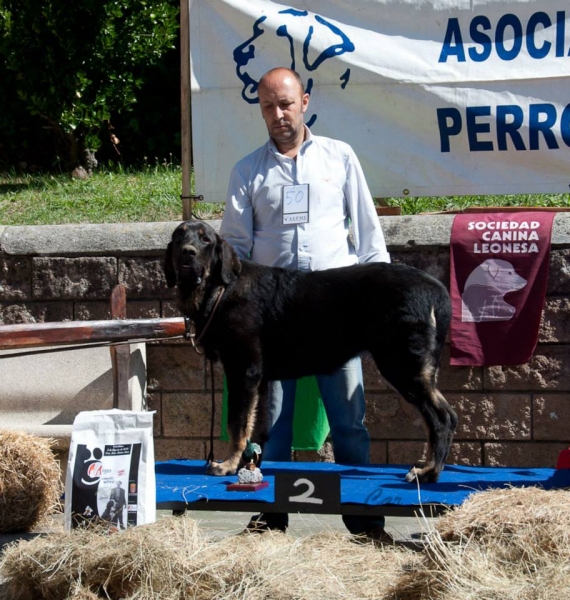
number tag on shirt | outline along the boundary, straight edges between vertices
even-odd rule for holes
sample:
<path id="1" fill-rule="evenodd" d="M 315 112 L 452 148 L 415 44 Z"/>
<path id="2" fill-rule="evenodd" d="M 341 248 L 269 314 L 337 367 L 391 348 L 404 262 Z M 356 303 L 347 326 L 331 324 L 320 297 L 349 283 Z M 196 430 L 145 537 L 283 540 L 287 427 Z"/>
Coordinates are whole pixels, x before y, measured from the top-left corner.
<path id="1" fill-rule="evenodd" d="M 283 212 L 283 225 L 309 223 L 309 184 L 299 184 L 297 185 L 289 185 L 283 186 L 283 198 L 282 202 Z"/>

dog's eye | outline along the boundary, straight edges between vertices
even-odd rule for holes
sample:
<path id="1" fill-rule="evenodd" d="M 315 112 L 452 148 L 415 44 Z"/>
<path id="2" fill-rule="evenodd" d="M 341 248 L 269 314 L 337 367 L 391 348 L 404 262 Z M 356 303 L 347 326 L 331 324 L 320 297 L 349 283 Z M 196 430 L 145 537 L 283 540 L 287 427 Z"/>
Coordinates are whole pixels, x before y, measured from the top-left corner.
<path id="1" fill-rule="evenodd" d="M 209 245 L 211 242 L 211 238 L 205 235 L 202 238 L 202 242 L 207 245 Z"/>

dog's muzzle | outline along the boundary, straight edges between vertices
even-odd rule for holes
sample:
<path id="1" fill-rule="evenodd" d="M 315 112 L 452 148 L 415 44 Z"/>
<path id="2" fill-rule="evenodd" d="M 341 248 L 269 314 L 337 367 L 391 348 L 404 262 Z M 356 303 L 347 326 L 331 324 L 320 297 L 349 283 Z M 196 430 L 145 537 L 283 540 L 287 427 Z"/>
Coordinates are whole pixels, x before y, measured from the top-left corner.
<path id="1" fill-rule="evenodd" d="M 199 267 L 192 265 L 186 265 L 182 264 L 177 273 L 177 283 L 182 284 L 189 285 L 193 287 L 197 287 L 202 282 L 203 278 L 204 271 L 203 267 Z"/>

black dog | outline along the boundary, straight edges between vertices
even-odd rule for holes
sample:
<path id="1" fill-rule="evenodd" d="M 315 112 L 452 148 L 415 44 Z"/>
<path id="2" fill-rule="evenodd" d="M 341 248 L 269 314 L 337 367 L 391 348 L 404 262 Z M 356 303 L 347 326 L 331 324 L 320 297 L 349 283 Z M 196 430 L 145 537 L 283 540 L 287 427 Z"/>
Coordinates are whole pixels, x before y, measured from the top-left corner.
<path id="1" fill-rule="evenodd" d="M 194 322 L 197 334 L 208 358 L 221 360 L 226 374 L 229 395 L 228 420 L 231 454 L 224 462 L 210 464 L 210 472 L 219 475 L 235 473 L 249 437 L 262 444 L 267 438 L 265 419 L 267 381 L 330 373 L 360 352 L 369 351 L 383 377 L 408 401 L 418 408 L 424 420 L 429 442 L 428 460 L 424 467 L 413 467 L 405 478 L 409 481 L 436 482 L 447 456 L 457 423 L 457 416 L 435 385 L 442 346 L 448 329 L 451 309 L 448 292 L 439 281 L 413 267 L 383 263 L 371 263 L 308 273 L 259 265 L 248 261 L 240 261 L 230 245 L 219 237 L 211 226 L 190 220 L 177 227 L 167 248 L 165 267 L 166 280 L 170 287 L 177 286 L 179 306 L 182 312 Z"/>

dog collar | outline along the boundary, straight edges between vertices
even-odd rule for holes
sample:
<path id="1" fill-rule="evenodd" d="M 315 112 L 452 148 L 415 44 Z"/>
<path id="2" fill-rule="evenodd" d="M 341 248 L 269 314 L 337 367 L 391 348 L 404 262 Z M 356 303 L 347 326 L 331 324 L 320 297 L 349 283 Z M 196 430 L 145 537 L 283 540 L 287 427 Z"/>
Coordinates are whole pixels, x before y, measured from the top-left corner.
<path id="1" fill-rule="evenodd" d="M 211 323 L 225 291 L 225 287 L 218 288 L 219 289 L 212 309 L 204 327 L 198 337 L 196 337 L 195 324 L 189 317 L 184 316 L 185 330 L 184 338 L 190 341 L 194 349 L 197 353 L 202 354 L 198 347 L 209 326 Z"/>

